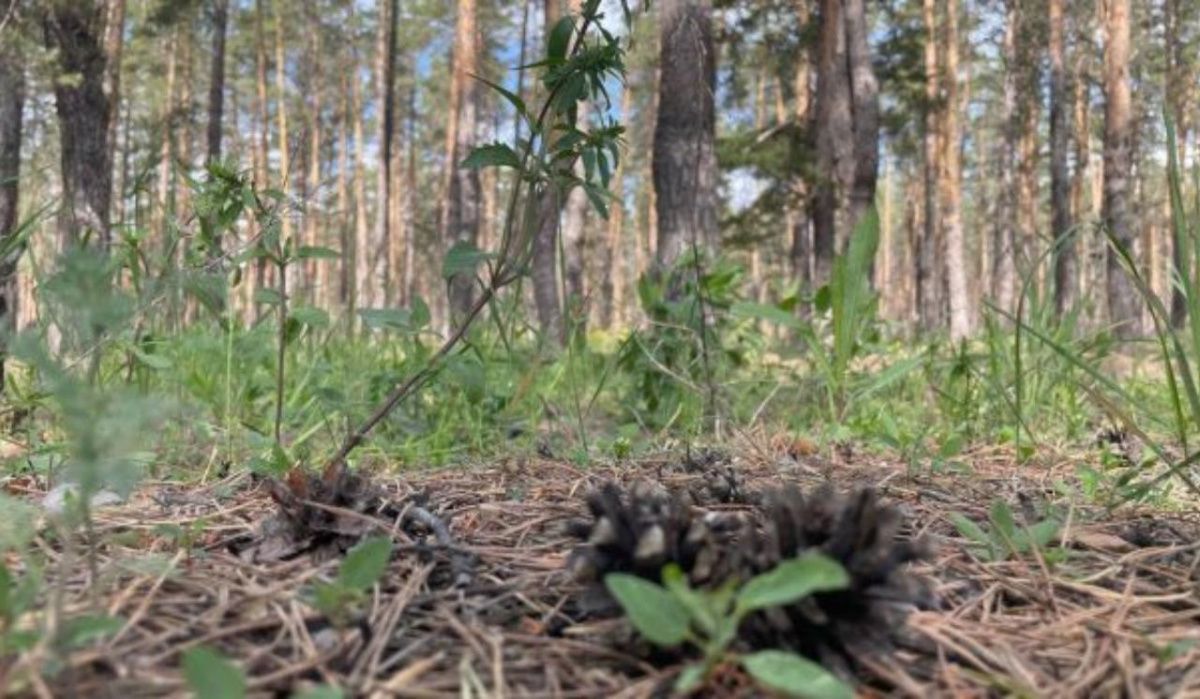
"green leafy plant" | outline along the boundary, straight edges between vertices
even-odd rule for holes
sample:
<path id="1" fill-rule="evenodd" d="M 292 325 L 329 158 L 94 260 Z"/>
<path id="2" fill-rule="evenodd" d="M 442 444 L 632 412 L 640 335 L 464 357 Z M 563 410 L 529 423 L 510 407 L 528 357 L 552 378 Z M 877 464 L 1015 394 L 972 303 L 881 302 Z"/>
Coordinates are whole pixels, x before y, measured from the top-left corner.
<path id="1" fill-rule="evenodd" d="M 823 555 L 813 553 L 784 563 L 739 585 L 731 581 L 713 590 L 698 590 L 691 587 L 679 567 L 673 564 L 664 568 L 661 586 L 634 575 L 616 573 L 605 576 L 605 586 L 624 610 L 629 620 L 642 636 L 656 645 L 669 648 L 689 644 L 699 649 L 701 660 L 684 668 L 674 685 L 678 692 L 687 693 L 698 689 L 719 665 L 729 662 L 740 664 L 761 686 L 789 695 L 815 699 L 838 699 L 854 696 L 849 687 L 818 664 L 796 654 L 771 649 L 748 653 L 735 652 L 733 648 L 741 622 L 751 613 L 798 602 L 813 593 L 843 589 L 849 584 L 849 577 L 839 564 Z"/>
<path id="2" fill-rule="evenodd" d="M 246 680 L 244 672 L 236 665 L 210 648 L 200 646 L 184 652 L 182 663 L 184 677 L 195 699 L 241 699 L 246 696 Z"/>
<path id="3" fill-rule="evenodd" d="M 314 586 L 312 599 L 315 606 L 337 624 L 344 624 L 354 607 L 385 572 L 392 552 L 392 541 L 386 537 L 372 537 L 362 541 L 352 548 L 343 560 L 335 578 L 329 582 L 319 582 Z"/>
<path id="4" fill-rule="evenodd" d="M 956 512 L 949 515 L 950 520 L 960 534 L 971 542 L 969 548 L 973 554 L 984 560 L 994 562 L 1006 560 L 1011 556 L 1020 556 L 1034 549 L 1043 553 L 1059 533 L 1061 525 L 1057 519 L 1047 518 L 1026 527 L 1018 527 L 1010 507 L 1003 500 L 997 500 L 990 507 L 988 520 L 991 527 L 986 530 L 965 515 Z"/>

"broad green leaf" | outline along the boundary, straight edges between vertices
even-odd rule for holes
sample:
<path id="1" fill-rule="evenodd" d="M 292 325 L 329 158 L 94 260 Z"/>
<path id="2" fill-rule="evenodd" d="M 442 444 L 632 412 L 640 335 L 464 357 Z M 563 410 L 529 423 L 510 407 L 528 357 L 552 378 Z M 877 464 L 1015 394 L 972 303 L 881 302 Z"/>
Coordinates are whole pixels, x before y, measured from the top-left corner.
<path id="1" fill-rule="evenodd" d="M 73 649 L 83 647 L 97 640 L 103 639 L 119 631 L 125 625 L 125 620 L 121 618 L 107 615 L 87 615 L 69 620 L 61 632 L 62 643 L 67 648 Z"/>
<path id="2" fill-rule="evenodd" d="M 1050 545 L 1057 536 L 1060 529 L 1060 523 L 1054 519 L 1046 519 L 1035 524 L 1029 527 L 1022 537 L 1023 542 L 1027 545 L 1031 543 L 1040 550 L 1045 548 Z"/>
<path id="3" fill-rule="evenodd" d="M 323 685 L 292 694 L 290 699 L 344 699 L 345 695 L 343 691 L 339 688 L 327 685 Z"/>
<path id="4" fill-rule="evenodd" d="M 337 581 L 344 587 L 355 590 L 366 590 L 376 583 L 386 570 L 392 551 L 392 540 L 386 537 L 373 537 L 361 541 L 348 552 L 339 570 Z"/>
<path id="5" fill-rule="evenodd" d="M 783 562 L 775 568 L 748 581 L 738 594 L 737 605 L 740 611 L 751 611 L 793 603 L 813 593 L 846 588 L 850 581 L 847 573 L 839 563 L 821 553 L 809 553 L 798 558 Z"/>
<path id="6" fill-rule="evenodd" d="M 328 327 L 330 323 L 330 318 L 327 312 L 322 309 L 310 306 L 299 306 L 291 310 L 290 314 L 292 318 L 305 325 L 315 328 L 321 328 Z"/>
<path id="7" fill-rule="evenodd" d="M 261 287 L 255 290 L 254 299 L 256 303 L 267 305 L 278 305 L 282 303 L 283 298 L 279 291 L 275 289 L 266 287 Z"/>
<path id="8" fill-rule="evenodd" d="M 1005 537 L 1008 541 L 1012 542 L 1016 535 L 1016 526 L 1012 511 L 1008 504 L 1002 500 L 997 499 L 990 508 L 989 515 L 990 521 L 997 530 L 997 532 Z"/>
<path id="9" fill-rule="evenodd" d="M 517 169 L 521 168 L 521 160 L 517 153 L 505 144 L 497 142 L 475 147 L 461 163 L 462 167 L 470 169 L 478 169 L 486 167 L 506 167 Z"/>
<path id="10" fill-rule="evenodd" d="M 196 699 L 242 699 L 246 692 L 246 680 L 241 669 L 209 648 L 201 646 L 186 651 L 183 656 L 183 673 L 188 685 Z"/>
<path id="11" fill-rule="evenodd" d="M 574 18 L 568 15 L 560 19 L 551 30 L 547 42 L 547 58 L 552 61 L 560 61 L 565 59 L 571 37 L 574 31 Z"/>
<path id="12" fill-rule="evenodd" d="M 472 243 L 461 241 L 454 244 L 446 254 L 443 264 L 443 278 L 447 279 L 461 274 L 473 276 L 478 265 L 495 255 L 481 250 Z"/>
<path id="13" fill-rule="evenodd" d="M 428 325 L 431 320 L 431 315 L 430 310 L 424 299 L 419 296 L 414 296 L 411 302 L 410 314 L 410 323 L 413 329 L 419 329 Z"/>
<path id="14" fill-rule="evenodd" d="M 685 696 L 699 689 L 705 678 L 705 669 L 703 665 L 697 663 L 685 666 L 678 676 L 674 685 L 674 689 L 677 694 Z"/>
<path id="15" fill-rule="evenodd" d="M 672 563 L 664 567 L 662 574 L 663 585 L 687 610 L 696 626 L 703 632 L 710 637 L 717 631 L 717 621 L 711 597 L 705 597 L 705 592 L 693 590 L 690 586 L 681 568 L 676 564 Z"/>
<path id="16" fill-rule="evenodd" d="M 983 529 L 971 519 L 960 513 L 956 512 L 951 512 L 948 516 L 950 520 L 960 535 L 978 544 L 985 546 L 991 546 L 991 539 Z"/>
<path id="17" fill-rule="evenodd" d="M 300 246 L 297 251 L 296 256 L 299 259 L 340 259 L 341 255 L 338 251 L 327 247 L 319 246 Z"/>
<path id="18" fill-rule="evenodd" d="M 615 573 L 605 576 L 605 585 L 624 610 L 633 626 L 646 638 L 657 645 L 668 647 L 680 644 L 687 637 L 689 622 L 687 611 L 671 593 L 658 585 L 638 577 L 626 574 Z"/>
<path id="19" fill-rule="evenodd" d="M 366 326 L 373 329 L 387 329 L 403 331 L 410 331 L 412 327 L 412 313 L 405 309 L 360 309 L 359 314 Z"/>
<path id="20" fill-rule="evenodd" d="M 854 690 L 818 664 L 793 653 L 775 650 L 765 650 L 741 657 L 741 664 L 758 683 L 767 688 L 787 695 L 807 699 L 854 699 Z"/>
<path id="21" fill-rule="evenodd" d="M 751 302 L 737 302 L 730 307 L 730 312 L 733 317 L 738 318 L 761 320 L 777 324 L 786 327 L 795 327 L 800 324 L 800 320 L 789 312 L 771 304 Z"/>

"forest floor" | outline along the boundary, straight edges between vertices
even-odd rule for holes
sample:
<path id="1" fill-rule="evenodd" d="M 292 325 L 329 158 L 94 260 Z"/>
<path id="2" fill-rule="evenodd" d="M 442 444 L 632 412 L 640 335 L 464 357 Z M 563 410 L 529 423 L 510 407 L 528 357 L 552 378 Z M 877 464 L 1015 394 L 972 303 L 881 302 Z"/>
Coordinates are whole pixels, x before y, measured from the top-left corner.
<path id="1" fill-rule="evenodd" d="M 469 697 L 643 697 L 664 695 L 678 670 L 641 651 L 623 621 L 576 619 L 570 601 L 580 590 L 563 568 L 573 544 L 564 523 L 585 513 L 584 492 L 608 479 L 624 483 L 646 478 L 677 489 L 695 486 L 711 474 L 682 467 L 680 454 L 665 454 L 622 464 L 584 468 L 548 458 L 513 458 L 486 465 L 405 474 L 378 480 L 399 503 L 419 493 L 423 506 L 448 522 L 460 549 L 473 557 L 471 579 L 463 585 L 448 579 L 445 551 L 410 539 L 391 522 L 377 522 L 398 541 L 388 572 L 362 607 L 357 621 L 335 629 L 309 602 L 313 582 L 333 576 L 339 562 L 306 556 L 266 563 L 249 554 L 277 504 L 243 474 L 197 487 L 150 483 L 125 504 L 96 512 L 98 586 L 92 586 L 83 561 L 68 577 L 47 570 L 48 584 L 62 592 L 59 613 L 68 617 L 97 607 L 124 621 L 118 631 L 71 655 L 54 675 L 42 673 L 52 654 L 43 645 L 8 668 L 8 679 L 25 674 L 29 696 L 134 697 L 187 695 L 179 663 L 185 650 L 205 644 L 242 666 L 252 695 L 281 696 L 309 685 L 352 687 L 347 696 Z M 1128 507 L 1112 512 L 1065 499 L 1057 483 L 1070 478 L 1074 458 L 1057 456 L 1017 467 L 1009 449 L 976 450 L 961 457 L 970 472 L 913 474 L 895 460 L 843 450 L 829 458 L 745 438 L 724 448 L 747 489 L 794 481 L 806 489 L 830 481 L 845 490 L 872 485 L 908 518 L 907 534 L 931 536 L 936 553 L 916 570 L 933 582 L 940 608 L 910 614 L 906 642 L 874 657 L 858 658 L 860 696 L 999 696 L 1096 697 L 1200 696 L 1200 517 L 1194 508 L 1153 511 Z M 952 525 L 952 512 L 985 524 L 997 498 L 1034 521 L 1048 506 L 1066 508 L 1054 559 L 1039 553 L 988 561 Z M 719 696 L 755 696 L 746 678 L 724 677 Z M 13 479 L 7 489 L 37 498 L 40 484 Z M 36 542 L 50 553 L 56 548 L 40 537 Z"/>

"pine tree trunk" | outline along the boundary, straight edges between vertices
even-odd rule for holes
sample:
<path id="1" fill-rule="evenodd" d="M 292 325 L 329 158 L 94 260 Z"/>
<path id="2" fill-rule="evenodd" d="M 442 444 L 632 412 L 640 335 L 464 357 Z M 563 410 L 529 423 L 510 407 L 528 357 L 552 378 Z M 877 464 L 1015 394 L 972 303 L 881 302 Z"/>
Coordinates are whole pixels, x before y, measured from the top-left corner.
<path id="1" fill-rule="evenodd" d="M 845 223 L 843 236 L 848 237 L 854 230 L 861 217 L 874 206 L 879 164 L 879 118 L 878 85 L 871 62 L 868 38 L 868 28 L 863 0 L 845 0 L 844 24 L 845 28 L 848 82 L 852 99 L 852 129 L 853 141 L 851 179 L 849 183 L 848 219 Z"/>
<path id="2" fill-rule="evenodd" d="M 562 198 L 554 186 L 547 185 L 540 197 L 536 236 L 534 241 L 533 260 L 531 273 L 534 299 L 540 330 L 544 340 L 556 344 L 560 343 L 564 333 L 563 310 L 560 295 L 558 267 L 558 235 L 561 218 Z M 561 18 L 561 6 L 559 0 L 544 0 L 543 48 L 553 27 Z"/>
<path id="3" fill-rule="evenodd" d="M 854 137 L 850 79 L 846 69 L 848 62 L 843 0 L 820 0 L 820 37 L 818 47 L 816 117 L 815 129 L 818 177 L 814 197 L 814 283 L 818 288 L 828 282 L 839 241 L 839 221 L 846 221 L 842 205 L 842 196 L 850 188 L 855 169 L 854 154 Z"/>
<path id="4" fill-rule="evenodd" d="M 212 162 L 220 160 L 222 148 L 222 127 L 224 103 L 225 63 L 225 53 L 228 0 L 212 0 L 212 53 L 210 67 L 207 131 L 207 161 Z"/>
<path id="5" fill-rule="evenodd" d="M 58 225 L 60 242 L 64 245 L 79 244 L 87 237 L 106 250 L 110 241 L 110 213 L 112 170 L 112 152 L 107 141 L 117 96 L 106 91 L 106 78 L 111 79 L 104 45 L 106 12 L 105 5 L 97 0 L 80 0 L 70 3 L 50 3 L 44 18 L 44 30 L 47 47 L 57 53 L 58 76 L 72 76 L 71 80 L 53 80 L 60 138 L 62 189 L 62 203 Z"/>
<path id="6" fill-rule="evenodd" d="M 917 293 L 916 304 L 922 329 L 932 330 L 941 323 L 943 305 L 942 280 L 936 272 L 936 260 L 941 238 L 939 222 L 941 218 L 936 194 L 937 174 L 940 168 L 938 136 L 940 125 L 938 100 L 939 88 L 935 0 L 924 0 L 922 5 L 925 34 L 924 60 L 926 108 L 923 129 L 923 230 L 917 241 Z"/>
<path id="7" fill-rule="evenodd" d="M 810 193 L 808 178 L 804 173 L 797 173 L 790 179 L 788 187 L 788 202 L 785 213 L 791 244 L 789 252 L 792 272 L 799 284 L 801 293 L 809 293 L 812 283 L 812 232 L 809 202 Z M 806 134 L 811 133 L 812 112 L 811 107 L 811 50 L 803 50 L 798 57 L 793 84 L 794 102 L 793 112 L 797 128 Z M 810 21 L 809 0 L 794 0 L 794 9 L 799 27 L 807 28 Z M 805 143 L 805 147 L 811 147 L 811 143 Z"/>
<path id="8" fill-rule="evenodd" d="M 1130 187 L 1131 149 L 1133 133 L 1129 73 L 1130 41 L 1130 0 L 1107 0 L 1104 80 L 1106 92 L 1104 138 L 1103 218 L 1115 245 L 1132 255 L 1135 232 L 1130 210 Z M 1109 248 L 1107 265 L 1108 277 L 1107 289 L 1111 323 L 1115 325 L 1117 335 L 1126 339 L 1140 334 L 1140 305 L 1136 289 L 1127 272 L 1123 269 L 1119 250 Z"/>
<path id="9" fill-rule="evenodd" d="M 1056 309 L 1060 316 L 1076 304 L 1078 283 L 1076 240 L 1070 213 L 1068 158 L 1069 142 L 1067 91 L 1064 50 L 1064 0 L 1049 0 L 1050 129 L 1051 233 L 1056 238 L 1055 271 L 1055 293 Z"/>
<path id="10" fill-rule="evenodd" d="M 339 132 L 336 137 L 336 145 L 338 153 L 336 194 L 337 206 L 338 236 L 337 245 L 339 252 L 336 274 L 329 273 L 325 302 L 327 308 L 347 308 L 351 278 L 349 274 L 353 268 L 353 228 L 351 224 L 353 214 L 350 207 L 350 151 L 352 140 L 352 121 L 354 117 L 351 107 L 350 90 L 350 69 L 348 65 L 344 70 L 339 90 L 340 108 L 338 112 Z M 336 261 L 330 260 L 327 264 L 332 266 Z"/>
<path id="11" fill-rule="evenodd" d="M 448 144 L 446 165 L 448 169 L 442 238 L 447 246 L 463 243 L 473 245 L 477 244 L 480 212 L 478 171 L 458 166 L 474 145 L 477 123 L 477 82 L 472 76 L 479 71 L 477 16 L 476 0 L 457 0 L 450 120 L 454 123 L 452 138 Z M 460 316 L 469 310 L 475 293 L 475 275 L 463 272 L 449 278 L 448 310 L 446 328 L 454 327 L 454 316 Z"/>
<path id="12" fill-rule="evenodd" d="M 375 268 L 372 262 L 378 257 L 373 254 L 367 202 L 366 183 L 364 110 L 361 80 L 351 79 L 351 88 L 354 149 L 355 153 L 354 166 L 355 227 L 354 234 L 352 280 L 349 310 L 351 317 L 350 328 L 358 323 L 357 312 L 371 307 L 375 304 L 374 289 Z"/>
<path id="13" fill-rule="evenodd" d="M 944 94 L 946 101 L 941 121 L 941 176 L 940 199 L 946 250 L 944 259 L 948 291 L 950 334 L 952 340 L 964 339 L 971 334 L 973 323 L 967 279 L 966 250 L 961 210 L 961 189 L 962 167 L 961 158 L 962 136 L 959 115 L 961 106 L 959 102 L 958 49 L 958 0 L 947 0 L 943 49 L 944 63 L 941 72 L 945 87 Z"/>
<path id="14" fill-rule="evenodd" d="M 1019 0 L 1007 0 L 1005 23 L 1002 46 L 1002 56 L 1004 68 L 1002 106 L 1002 139 L 997 159 L 999 188 L 992 230 L 991 258 L 992 262 L 992 295 L 994 304 L 1001 310 L 1012 311 L 1014 307 L 1016 283 L 1016 260 L 1017 250 L 1014 225 L 1016 189 L 1016 156 L 1018 144 L 1017 99 L 1018 69 L 1016 37 L 1020 20 Z"/>
<path id="15" fill-rule="evenodd" d="M 254 159 L 254 185 L 261 190 L 269 187 L 268 164 L 270 141 L 270 121 L 268 111 L 268 98 L 267 85 L 268 59 L 264 26 L 264 17 L 263 0 L 255 0 L 254 11 L 255 75 L 255 108 L 258 131 L 253 151 Z M 245 277 L 246 311 L 245 321 L 249 322 L 261 318 L 262 307 L 255 302 L 257 289 L 268 285 L 266 260 L 261 259 L 253 260 L 253 267 Z M 261 236 L 263 232 L 256 222 L 254 232 L 255 236 Z"/>
<path id="16" fill-rule="evenodd" d="M 691 254 L 692 249 L 715 251 L 718 245 L 715 141 L 715 54 L 712 31 L 711 6 L 709 0 L 666 0 L 658 4 L 661 47 L 661 74 L 652 159 L 653 176 L 658 226 L 657 264 L 667 270 L 681 257 Z"/>
<path id="17" fill-rule="evenodd" d="M 14 41 L 6 45 L 0 45 L 0 95 L 7 96 L 0 100 L 0 243 L 7 247 L 17 232 L 19 204 L 19 191 L 25 79 L 22 53 L 13 47 Z M 17 252 L 11 252 L 0 259 L 0 393 L 5 393 L 5 361 L 7 353 L 7 338 L 16 331 L 17 299 Z"/>
<path id="18" fill-rule="evenodd" d="M 281 6 L 283 0 L 275 0 L 275 42 L 274 46 L 275 60 L 276 106 L 280 165 L 279 188 L 286 196 L 289 188 L 288 184 L 292 178 L 291 167 L 290 136 L 288 126 L 286 80 L 286 60 L 283 33 L 283 20 Z M 281 234 L 283 241 L 291 237 L 291 213 L 285 200 L 284 209 L 281 213 Z M 293 279 L 288 279 L 289 285 L 294 289 Z"/>

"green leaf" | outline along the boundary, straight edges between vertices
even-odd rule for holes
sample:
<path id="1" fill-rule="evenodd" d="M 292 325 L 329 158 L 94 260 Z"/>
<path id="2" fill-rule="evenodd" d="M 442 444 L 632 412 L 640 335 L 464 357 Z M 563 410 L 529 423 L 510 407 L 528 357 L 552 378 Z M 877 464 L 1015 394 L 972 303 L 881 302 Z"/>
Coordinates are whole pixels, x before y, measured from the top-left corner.
<path id="1" fill-rule="evenodd" d="M 183 656 L 183 673 L 188 685 L 196 699 L 242 699 L 246 692 L 246 681 L 241 669 L 209 648 L 201 646 L 186 651 Z"/>
<path id="2" fill-rule="evenodd" d="M 1009 542 L 1014 541 L 1016 534 L 1016 526 L 1012 511 L 1008 504 L 1002 500 L 996 500 L 990 509 L 989 514 L 989 519 L 999 533 L 1003 535 Z"/>
<path id="3" fill-rule="evenodd" d="M 520 170 L 521 164 L 521 158 L 508 145 L 498 142 L 475 147 L 461 163 L 461 167 L 472 169 L 478 169 L 486 167 L 506 167 Z"/>
<path id="4" fill-rule="evenodd" d="M 680 644 L 687 637 L 689 622 L 687 611 L 666 589 L 636 576 L 615 573 L 605 576 L 605 585 L 624 610 L 633 626 L 646 638 L 657 645 L 668 647 Z"/>
<path id="5" fill-rule="evenodd" d="M 172 368 L 173 364 L 170 359 L 162 355 L 149 353 L 145 352 L 140 349 L 135 347 L 131 347 L 130 352 L 139 363 L 149 368 L 160 371 Z"/>
<path id="6" fill-rule="evenodd" d="M 337 579 L 339 584 L 349 589 L 365 591 L 377 582 L 386 570 L 392 551 L 392 542 L 390 538 L 381 536 L 365 539 L 351 549 L 347 554 L 340 567 Z"/>
<path id="7" fill-rule="evenodd" d="M 686 695 L 698 689 L 705 679 L 705 667 L 700 664 L 696 663 L 687 666 L 680 672 L 674 684 L 674 689 L 677 694 L 682 695 Z"/>
<path id="8" fill-rule="evenodd" d="M 1023 533 L 1022 540 L 1025 545 L 1021 548 L 1027 548 L 1030 542 L 1040 550 L 1045 548 L 1050 545 L 1057 536 L 1060 530 L 1060 523 L 1054 519 L 1046 519 L 1035 524 L 1028 528 L 1027 533 Z"/>
<path id="9" fill-rule="evenodd" d="M 38 531 L 35 525 L 38 515 L 37 508 L 22 500 L 0 492 L 0 553 L 23 548 Z"/>
<path id="10" fill-rule="evenodd" d="M 290 314 L 292 318 L 301 323 L 310 327 L 317 328 L 329 327 L 330 322 L 330 318 L 327 312 L 322 309 L 310 306 L 299 306 L 291 310 Z"/>
<path id="11" fill-rule="evenodd" d="M 560 61 L 565 59 L 571 37 L 574 31 L 574 18 L 568 15 L 561 18 L 552 29 L 547 40 L 547 58 L 552 61 Z"/>
<path id="12" fill-rule="evenodd" d="M 283 297 L 278 290 L 266 287 L 261 287 L 255 290 L 254 299 L 256 303 L 267 305 L 281 305 Z"/>
<path id="13" fill-rule="evenodd" d="M 472 243 L 461 241 L 454 244 L 446 254 L 443 264 L 443 278 L 448 279 L 458 275 L 468 275 L 473 276 L 478 265 L 495 255 L 481 250 Z"/>
<path id="14" fill-rule="evenodd" d="M 126 624 L 123 618 L 106 615 L 87 615 L 69 620 L 61 632 L 61 638 L 64 646 L 69 649 L 75 649 L 83 647 L 95 641 L 103 639 L 119 631 Z"/>
<path id="15" fill-rule="evenodd" d="M 785 327 L 796 327 L 800 324 L 800 320 L 789 312 L 771 304 L 748 302 L 736 302 L 730 308 L 730 312 L 733 317 L 737 318 L 767 321 Z"/>
<path id="16" fill-rule="evenodd" d="M 991 539 L 987 533 L 972 520 L 961 513 L 955 512 L 951 512 L 948 516 L 954 526 L 960 535 L 980 545 L 987 546 L 991 545 Z"/>
<path id="17" fill-rule="evenodd" d="M 410 324 L 413 329 L 419 329 L 428 325 L 431 320 L 431 315 L 430 310 L 425 301 L 419 296 L 414 296 L 411 302 L 410 314 Z"/>
<path id="18" fill-rule="evenodd" d="M 296 253 L 296 259 L 340 259 L 341 255 L 338 251 L 327 247 L 319 246 L 300 246 Z"/>
<path id="19" fill-rule="evenodd" d="M 413 327 L 411 312 L 405 309 L 360 309 L 359 314 L 366 326 L 372 329 L 387 329 L 403 331 L 411 331 Z"/>
<path id="20" fill-rule="evenodd" d="M 854 699 L 854 690 L 818 664 L 793 653 L 775 650 L 765 650 L 741 657 L 741 664 L 758 683 L 767 688 L 787 695 L 809 699 Z"/>
<path id="21" fill-rule="evenodd" d="M 480 76 L 472 74 L 473 78 L 483 83 L 502 96 L 508 101 L 521 116 L 528 117 L 527 109 L 525 103 L 519 96 L 500 85 Z"/>
<path id="22" fill-rule="evenodd" d="M 327 685 L 323 685 L 292 694 L 290 699 L 344 699 L 345 695 L 343 691 L 339 688 Z"/>
<path id="23" fill-rule="evenodd" d="M 790 604 L 816 592 L 843 589 L 851 582 L 844 568 L 836 561 L 820 553 L 809 553 L 795 559 L 781 563 L 775 569 L 749 580 L 737 595 L 737 607 L 743 612 Z"/>

